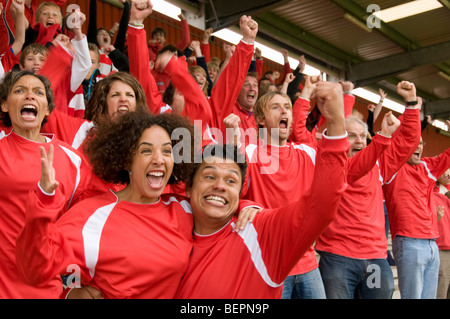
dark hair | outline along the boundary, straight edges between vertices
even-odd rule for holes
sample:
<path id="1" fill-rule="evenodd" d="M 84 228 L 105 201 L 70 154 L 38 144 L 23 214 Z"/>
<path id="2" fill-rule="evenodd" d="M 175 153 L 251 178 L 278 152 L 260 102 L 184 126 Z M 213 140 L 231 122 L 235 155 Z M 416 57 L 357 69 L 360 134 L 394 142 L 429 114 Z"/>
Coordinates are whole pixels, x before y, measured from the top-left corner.
<path id="1" fill-rule="evenodd" d="M 95 173 L 107 182 L 112 183 L 128 184 L 130 180 L 128 171 L 131 166 L 138 147 L 138 143 L 144 131 L 145 130 L 155 125 L 159 126 L 166 130 L 172 141 L 172 146 L 180 142 L 183 142 L 183 147 L 173 151 L 179 151 L 174 156 L 179 156 L 184 159 L 184 156 L 191 157 L 187 161 L 179 161 L 174 157 L 174 168 L 168 183 L 171 184 L 181 181 L 185 182 L 190 175 L 193 168 L 194 154 L 194 129 L 189 119 L 178 115 L 162 113 L 156 116 L 148 113 L 132 112 L 128 112 L 123 115 L 116 121 L 112 122 L 102 117 L 99 125 L 88 133 L 87 140 L 84 146 L 84 150 L 87 155 Z M 178 136 L 174 131 L 178 128 L 188 129 L 190 136 L 186 134 Z M 184 147 L 185 143 L 189 143 L 188 150 Z M 189 138 L 186 142 L 184 138 Z"/>
<path id="2" fill-rule="evenodd" d="M 241 174 L 241 186 L 240 190 L 241 192 L 244 184 L 247 168 L 247 164 L 245 156 L 238 147 L 232 144 L 207 144 L 203 149 L 201 156 L 202 161 L 196 160 L 193 169 L 191 176 L 186 183 L 186 189 L 192 188 L 193 179 L 196 173 L 205 159 L 213 156 L 231 160 L 235 162 L 238 166 L 240 170 Z"/>
<path id="3" fill-rule="evenodd" d="M 174 46 L 175 45 L 169 44 L 161 48 L 162 49 L 158 51 L 157 55 L 159 55 L 167 51 L 169 51 L 177 55 L 175 56 L 180 57 L 184 54 L 179 50 Z"/>
<path id="4" fill-rule="evenodd" d="M 112 33 L 104 27 L 99 27 L 96 32 L 96 36 L 98 35 L 99 31 L 103 31 L 102 30 L 106 31 L 106 32 L 109 36 L 112 42 L 113 35 L 114 37 L 114 34 L 110 34 Z M 96 44 L 99 45 L 97 41 L 97 36 L 96 39 Z"/>
<path id="5" fill-rule="evenodd" d="M 11 71 L 6 74 L 0 86 L 0 105 L 6 103 L 7 99 L 10 94 L 13 87 L 18 80 L 24 76 L 29 75 L 33 76 L 38 79 L 43 83 L 45 90 L 49 113 L 53 111 L 55 107 L 54 100 L 53 91 L 51 87 L 51 82 L 45 77 L 27 70 L 23 70 L 21 71 Z M 12 125 L 11 119 L 8 113 L 0 110 L 0 117 L 2 122 L 5 127 L 11 127 Z M 40 126 L 42 126 L 47 122 L 47 118 L 46 116 Z"/>
<path id="6" fill-rule="evenodd" d="M 151 31 L 151 35 L 152 39 L 153 37 L 156 33 L 161 33 L 165 36 L 163 37 L 167 37 L 167 33 L 165 29 L 161 27 L 157 27 L 155 28 Z"/>
<path id="7" fill-rule="evenodd" d="M 134 90 L 136 102 L 136 111 L 148 112 L 148 106 L 147 106 L 145 94 L 138 80 L 127 72 L 117 72 L 108 76 L 96 83 L 86 106 L 85 117 L 87 120 L 92 121 L 97 124 L 101 116 L 108 113 L 107 100 L 107 96 L 113 83 L 117 81 L 120 81 L 130 86 Z"/>
<path id="8" fill-rule="evenodd" d="M 173 102 L 173 97 L 175 92 L 175 88 L 172 83 L 171 80 L 169 84 L 164 91 L 163 96 L 163 102 L 167 104 L 168 105 L 172 106 Z"/>

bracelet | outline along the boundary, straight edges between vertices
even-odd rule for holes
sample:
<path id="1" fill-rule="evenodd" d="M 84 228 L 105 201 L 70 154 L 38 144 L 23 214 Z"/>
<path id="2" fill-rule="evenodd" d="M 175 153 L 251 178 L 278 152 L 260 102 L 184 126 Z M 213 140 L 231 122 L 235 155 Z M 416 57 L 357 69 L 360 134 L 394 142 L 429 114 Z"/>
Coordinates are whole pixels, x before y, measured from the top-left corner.
<path id="1" fill-rule="evenodd" d="M 380 100 L 379 103 L 383 103 L 384 101 L 385 100 Z"/>
<path id="2" fill-rule="evenodd" d="M 409 106 L 414 106 L 418 104 L 418 101 L 417 100 L 415 101 L 406 102 L 406 105 Z"/>
<path id="3" fill-rule="evenodd" d="M 143 28 L 144 26 L 144 24 L 135 24 L 130 22 L 129 25 L 130 26 L 138 28 Z"/>

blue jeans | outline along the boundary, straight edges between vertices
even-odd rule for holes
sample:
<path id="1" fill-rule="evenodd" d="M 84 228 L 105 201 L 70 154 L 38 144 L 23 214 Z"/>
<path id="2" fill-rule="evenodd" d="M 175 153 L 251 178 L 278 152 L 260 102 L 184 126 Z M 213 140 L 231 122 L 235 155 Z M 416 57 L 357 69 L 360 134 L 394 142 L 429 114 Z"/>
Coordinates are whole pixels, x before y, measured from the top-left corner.
<path id="1" fill-rule="evenodd" d="M 397 268 L 400 294 L 402 299 L 435 299 L 437 291 L 439 268 L 440 261 L 438 248 L 434 239 L 419 239 L 401 236 L 396 236 L 392 241 L 393 252 Z"/>
<path id="2" fill-rule="evenodd" d="M 322 277 L 326 293 L 327 299 L 391 299 L 395 288 L 394 285 L 393 273 L 386 259 L 356 259 L 321 251 L 320 256 L 319 267 Z"/>
<path id="3" fill-rule="evenodd" d="M 282 295 L 281 299 L 324 299 L 326 298 L 321 276 L 318 268 L 311 271 L 300 275 L 296 275 L 288 276 L 284 282 L 283 287 Z"/>

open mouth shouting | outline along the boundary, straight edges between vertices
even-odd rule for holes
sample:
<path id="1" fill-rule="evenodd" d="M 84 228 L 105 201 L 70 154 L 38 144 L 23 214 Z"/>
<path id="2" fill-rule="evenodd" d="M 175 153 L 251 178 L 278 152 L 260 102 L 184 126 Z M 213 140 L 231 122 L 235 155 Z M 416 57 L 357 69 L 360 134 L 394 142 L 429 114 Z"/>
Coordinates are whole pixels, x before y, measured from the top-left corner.
<path id="1" fill-rule="evenodd" d="M 280 121 L 279 126 L 280 132 L 286 132 L 288 131 L 288 127 L 289 121 L 287 118 L 282 118 Z"/>
<path id="2" fill-rule="evenodd" d="M 147 177 L 148 185 L 153 189 L 159 189 L 164 185 L 164 181 L 165 173 L 162 171 L 151 171 L 146 175 Z"/>
<path id="3" fill-rule="evenodd" d="M 21 118 L 26 121 L 33 121 L 36 119 L 37 115 L 37 110 L 35 106 L 30 104 L 29 104 L 22 106 L 22 107 L 20 111 L 21 117 Z"/>
<path id="4" fill-rule="evenodd" d="M 421 151 L 417 150 L 412 154 L 413 159 L 417 161 L 421 160 L 420 159 L 420 152 Z"/>

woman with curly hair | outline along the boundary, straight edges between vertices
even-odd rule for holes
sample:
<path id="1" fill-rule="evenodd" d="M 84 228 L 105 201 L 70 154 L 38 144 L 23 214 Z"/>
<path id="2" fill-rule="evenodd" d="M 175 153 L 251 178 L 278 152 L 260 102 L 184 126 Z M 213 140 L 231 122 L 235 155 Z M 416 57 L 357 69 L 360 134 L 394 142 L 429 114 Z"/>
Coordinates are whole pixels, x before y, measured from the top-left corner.
<path id="1" fill-rule="evenodd" d="M 20 272 L 27 283 L 34 285 L 42 284 L 57 274 L 68 273 L 67 266 L 76 265 L 83 286 L 88 284 L 99 290 L 105 298 L 172 298 L 187 267 L 193 243 L 192 233 L 193 225 L 191 206 L 185 197 L 173 194 L 162 194 L 165 186 L 178 180 L 183 182 L 190 176 L 193 166 L 193 128 L 188 119 L 174 115 L 162 114 L 155 116 L 130 112 L 114 122 L 101 123 L 95 131 L 91 131 L 86 146 L 86 152 L 90 159 L 95 172 L 108 182 L 125 184 L 125 188 L 117 192 L 110 192 L 82 201 L 55 223 L 50 222 L 54 211 L 58 207 L 60 194 L 57 183 L 47 171 L 43 168 L 40 186 L 45 193 L 56 193 L 52 196 L 47 196 L 40 190 L 30 198 L 30 208 L 27 212 L 27 223 L 17 242 L 17 258 Z"/>
<path id="2" fill-rule="evenodd" d="M 30 71 L 8 72 L 0 86 L 0 119 L 8 133 L 0 141 L 0 288 L 0 298 L 57 298 L 62 290 L 61 279 L 54 276 L 42 287 L 33 287 L 21 281 L 17 269 L 14 251 L 15 240 L 25 223 L 27 198 L 29 192 L 35 188 L 40 178 L 41 166 L 39 159 L 43 150 L 52 150 L 54 166 L 52 170 L 60 185 L 61 193 L 61 205 L 59 210 L 54 211 L 53 219 L 55 220 L 64 213 L 73 203 L 86 195 L 90 186 L 90 167 L 72 147 L 56 138 L 51 134 L 40 134 L 40 128 L 55 107 L 53 94 L 49 80 Z"/>

